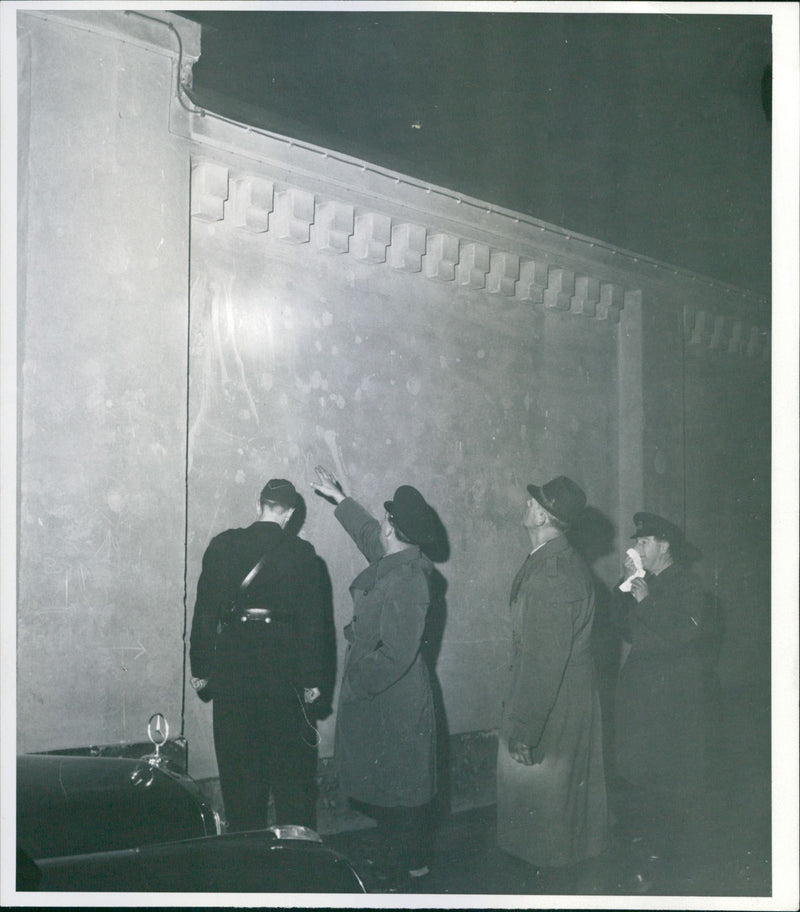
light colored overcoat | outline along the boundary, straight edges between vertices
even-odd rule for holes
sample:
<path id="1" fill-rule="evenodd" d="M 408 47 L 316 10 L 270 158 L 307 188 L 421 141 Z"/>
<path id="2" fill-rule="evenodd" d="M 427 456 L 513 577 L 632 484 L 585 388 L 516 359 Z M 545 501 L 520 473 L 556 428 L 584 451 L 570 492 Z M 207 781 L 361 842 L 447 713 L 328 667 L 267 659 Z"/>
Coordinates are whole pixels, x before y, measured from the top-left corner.
<path id="1" fill-rule="evenodd" d="M 513 583 L 511 598 L 512 645 L 498 751 L 498 844 L 502 849 L 539 867 L 568 866 L 601 853 L 607 846 L 608 818 L 599 696 L 590 643 L 594 612 L 594 584 L 585 562 L 562 535 L 545 543 L 528 557 Z M 509 737 L 534 748 L 534 764 L 528 767 L 513 760 L 508 751 Z"/>
<path id="2" fill-rule="evenodd" d="M 379 522 L 354 500 L 347 497 L 335 510 L 336 517 L 371 564 L 351 584 L 354 612 L 352 622 L 344 629 L 348 644 L 338 705 L 335 736 L 335 763 L 342 792 L 353 799 L 384 807 L 423 805 L 433 797 L 436 789 L 436 747 L 434 707 L 428 669 L 419 651 L 430 601 L 429 579 L 434 565 L 413 545 L 396 554 L 384 555 Z"/>

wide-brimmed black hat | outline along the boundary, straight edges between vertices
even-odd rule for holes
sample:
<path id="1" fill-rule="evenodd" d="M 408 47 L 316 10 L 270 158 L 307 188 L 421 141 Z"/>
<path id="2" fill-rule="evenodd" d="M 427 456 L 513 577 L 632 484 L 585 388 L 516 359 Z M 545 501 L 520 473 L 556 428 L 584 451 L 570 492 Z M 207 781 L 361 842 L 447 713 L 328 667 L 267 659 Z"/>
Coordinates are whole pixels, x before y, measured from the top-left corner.
<path id="1" fill-rule="evenodd" d="M 289 481 L 285 479 L 270 479 L 261 491 L 260 500 L 261 503 L 269 502 L 278 504 L 288 509 L 296 507 L 298 500 L 298 494 L 293 484 Z"/>
<path id="2" fill-rule="evenodd" d="M 576 483 L 566 476 L 558 476 L 540 487 L 532 484 L 527 485 L 528 492 L 536 499 L 538 503 L 559 520 L 568 524 L 574 522 L 584 510 L 586 503 L 586 496 L 584 492 Z"/>
<path id="3" fill-rule="evenodd" d="M 393 500 L 384 502 L 384 507 L 398 530 L 411 542 L 418 545 L 432 544 L 436 536 L 437 524 L 434 512 L 417 489 L 409 485 L 402 485 L 396 489 Z"/>
<path id="4" fill-rule="evenodd" d="M 668 542 L 670 546 L 670 551 L 674 559 L 685 561 L 696 561 L 702 557 L 702 552 L 687 541 L 683 532 L 680 527 L 659 515 L 647 512 L 638 512 L 633 516 L 635 531 L 631 538 L 653 537 L 658 540 Z"/>

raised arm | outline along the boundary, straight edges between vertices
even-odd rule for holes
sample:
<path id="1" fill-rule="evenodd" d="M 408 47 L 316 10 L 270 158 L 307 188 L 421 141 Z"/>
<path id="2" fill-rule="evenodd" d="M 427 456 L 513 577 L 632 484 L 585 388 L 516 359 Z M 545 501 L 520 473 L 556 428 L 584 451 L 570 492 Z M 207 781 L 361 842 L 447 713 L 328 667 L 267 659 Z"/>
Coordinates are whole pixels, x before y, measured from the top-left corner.
<path id="1" fill-rule="evenodd" d="M 359 504 L 351 498 L 347 497 L 340 483 L 332 473 L 318 465 L 315 470 L 319 477 L 319 482 L 311 482 L 311 487 L 322 497 L 337 505 L 335 515 L 361 551 L 370 563 L 378 560 L 385 554 L 380 537 L 380 523 Z"/>
<path id="2" fill-rule="evenodd" d="M 384 551 L 380 535 L 380 523 L 367 510 L 354 500 L 348 497 L 343 500 L 336 508 L 335 515 L 343 527 L 348 533 L 367 560 L 372 563 L 384 556 Z"/>

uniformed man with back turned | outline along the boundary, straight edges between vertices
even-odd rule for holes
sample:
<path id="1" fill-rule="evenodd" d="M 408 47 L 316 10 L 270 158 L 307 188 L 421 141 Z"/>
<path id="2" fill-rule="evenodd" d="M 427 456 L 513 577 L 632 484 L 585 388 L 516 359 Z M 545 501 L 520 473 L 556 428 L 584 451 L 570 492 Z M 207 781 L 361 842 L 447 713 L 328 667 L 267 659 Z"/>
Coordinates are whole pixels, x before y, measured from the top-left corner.
<path id="1" fill-rule="evenodd" d="M 258 520 L 245 528 L 229 529 L 214 537 L 204 553 L 192 626 L 190 652 L 192 683 L 202 698 L 213 696 L 213 733 L 228 831 L 266 828 L 268 822 L 269 794 L 272 790 L 277 824 L 315 825 L 317 733 L 310 717 L 312 703 L 319 697 L 321 681 L 325 680 L 323 599 L 319 558 L 311 545 L 285 529 L 299 502 L 294 484 L 284 479 L 272 479 L 265 485 L 258 500 Z"/>

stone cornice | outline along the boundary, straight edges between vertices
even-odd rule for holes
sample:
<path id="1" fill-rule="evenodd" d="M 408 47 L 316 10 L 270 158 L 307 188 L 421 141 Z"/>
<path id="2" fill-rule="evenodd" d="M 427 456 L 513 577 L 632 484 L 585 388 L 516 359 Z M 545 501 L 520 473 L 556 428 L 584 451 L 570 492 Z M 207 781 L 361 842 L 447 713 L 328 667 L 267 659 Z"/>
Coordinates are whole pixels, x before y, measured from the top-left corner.
<path id="1" fill-rule="evenodd" d="M 189 94 L 192 67 L 200 55 L 200 26 L 165 11 L 55 10 L 25 12 L 30 16 L 52 20 L 158 50 L 175 58 L 175 86 L 170 108 L 170 130 L 189 143 L 192 160 L 192 213 L 199 220 L 224 220 L 242 231 L 265 232 L 289 244 L 310 244 L 322 254 L 351 256 L 365 263 L 405 271 L 434 282 L 447 283 L 599 320 L 618 321 L 627 297 L 683 308 L 687 349 L 752 358 L 769 356 L 769 331 L 762 325 L 769 308 L 765 299 L 743 290 L 467 196 L 328 150 L 236 122 L 198 107 Z"/>
<path id="2" fill-rule="evenodd" d="M 663 298 L 666 290 L 679 301 L 699 306 L 711 296 L 717 305 L 753 315 L 767 311 L 767 300 L 750 292 L 549 224 L 519 213 L 405 176 L 347 156 L 231 121 L 215 113 L 173 107 L 172 129 L 194 142 L 204 154 L 242 169 L 265 170 L 274 180 L 389 214 L 394 219 L 425 224 L 435 233 L 442 231 L 535 259 L 537 254 L 554 263 L 592 277 Z"/>
<path id="3" fill-rule="evenodd" d="M 309 244 L 318 252 L 330 255 L 348 255 L 366 264 L 381 265 L 440 283 L 448 283 L 502 297 L 513 298 L 599 320 L 618 321 L 627 290 L 619 284 L 583 272 L 553 258 L 551 253 L 518 243 L 518 250 L 502 249 L 495 243 L 487 243 L 486 234 L 476 230 L 472 237 L 465 235 L 469 225 L 425 219 L 408 220 L 402 215 L 380 211 L 297 186 L 201 157 L 192 166 L 192 217 L 207 222 L 222 221 L 236 229 L 253 233 L 269 233 L 272 238 L 290 244 Z"/>
<path id="4" fill-rule="evenodd" d="M 463 236 L 471 226 L 448 221 L 446 231 L 430 217 L 425 225 L 420 210 L 413 211 L 419 220 L 410 222 L 399 216 L 367 208 L 359 191 L 354 192 L 362 205 L 335 199 L 324 193 L 324 182 L 315 184 L 317 193 L 207 158 L 200 152 L 192 167 L 192 217 L 207 222 L 223 221 L 233 228 L 255 234 L 266 233 L 285 244 L 309 245 L 324 255 L 348 255 L 365 264 L 382 265 L 440 283 L 449 283 L 500 297 L 515 298 L 549 310 L 559 310 L 600 320 L 618 321 L 628 295 L 640 296 L 639 291 L 603 278 L 599 267 L 594 275 L 579 269 L 580 258 L 543 249 L 537 253 L 524 239 L 506 238 L 507 245 L 517 250 L 499 249 L 504 236 L 476 231 L 484 240 Z M 685 340 L 689 354 L 704 351 L 722 356 L 770 361 L 770 334 L 743 309 L 730 306 L 737 289 L 717 285 L 716 297 L 701 285 L 700 304 L 683 304 Z M 682 304 L 674 287 L 675 279 L 663 278 L 659 285 L 649 282 L 652 297 L 673 306 Z"/>
<path id="5" fill-rule="evenodd" d="M 684 312 L 684 334 L 688 353 L 704 351 L 722 356 L 737 356 L 769 363 L 771 356 L 771 334 L 770 330 L 749 320 L 717 310 L 686 308 Z"/>

